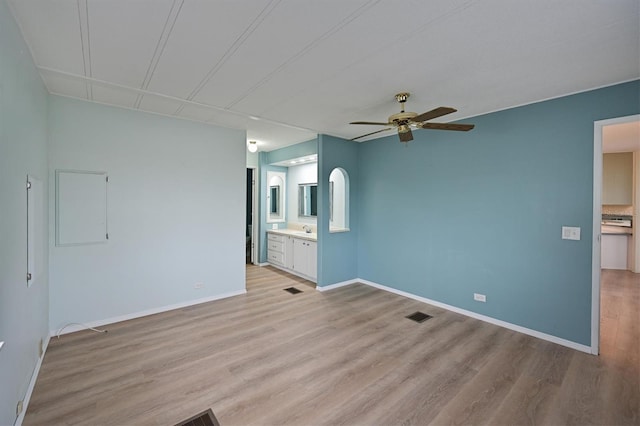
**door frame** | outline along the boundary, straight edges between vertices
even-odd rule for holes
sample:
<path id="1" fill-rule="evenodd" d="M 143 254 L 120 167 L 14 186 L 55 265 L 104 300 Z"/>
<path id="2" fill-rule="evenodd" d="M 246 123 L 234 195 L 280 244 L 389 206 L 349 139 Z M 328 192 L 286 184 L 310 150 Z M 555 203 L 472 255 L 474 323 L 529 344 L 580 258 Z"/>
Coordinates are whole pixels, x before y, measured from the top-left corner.
<path id="1" fill-rule="evenodd" d="M 259 212 L 257 188 L 259 188 L 258 183 L 259 178 L 258 167 L 246 167 L 252 170 L 252 183 L 251 187 L 252 199 L 252 209 L 251 213 L 252 217 L 251 248 L 251 263 L 255 265 L 259 264 L 258 251 L 259 244 L 258 240 L 259 234 Z"/>
<path id="2" fill-rule="evenodd" d="M 611 125 L 637 121 L 640 120 L 640 114 L 632 115 L 603 120 L 595 121 L 594 126 L 593 169 L 593 211 L 592 250 L 592 302 L 591 325 L 591 353 L 595 355 L 599 355 L 600 327 L 600 289 L 601 259 L 601 236 L 602 202 L 603 144 L 602 135 L 603 127 Z"/>

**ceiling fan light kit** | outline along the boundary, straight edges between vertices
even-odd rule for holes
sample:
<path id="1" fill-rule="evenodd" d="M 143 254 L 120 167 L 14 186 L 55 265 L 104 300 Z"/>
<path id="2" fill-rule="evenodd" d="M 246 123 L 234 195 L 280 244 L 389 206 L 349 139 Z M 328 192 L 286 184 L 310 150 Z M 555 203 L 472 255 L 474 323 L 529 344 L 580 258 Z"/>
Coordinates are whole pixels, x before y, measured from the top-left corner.
<path id="1" fill-rule="evenodd" d="M 359 136 L 350 140 L 357 140 L 371 135 L 389 130 L 393 128 L 397 129 L 398 135 L 401 142 L 406 143 L 413 140 L 412 129 L 452 130 L 455 131 L 468 131 L 474 128 L 474 124 L 438 123 L 427 123 L 429 120 L 458 111 L 450 107 L 439 107 L 421 114 L 413 112 L 405 112 L 404 105 L 411 94 L 407 92 L 402 92 L 395 95 L 395 99 L 401 106 L 401 112 L 390 116 L 387 122 L 378 122 L 358 121 L 352 122 L 349 124 L 364 125 L 378 125 L 387 126 L 386 128 Z"/>

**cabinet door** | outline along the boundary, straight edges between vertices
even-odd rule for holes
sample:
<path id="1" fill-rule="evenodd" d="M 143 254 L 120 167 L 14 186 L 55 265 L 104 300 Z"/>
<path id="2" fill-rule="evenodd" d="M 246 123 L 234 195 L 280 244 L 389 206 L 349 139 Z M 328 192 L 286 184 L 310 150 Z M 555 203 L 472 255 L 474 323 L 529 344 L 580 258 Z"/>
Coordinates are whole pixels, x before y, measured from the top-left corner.
<path id="1" fill-rule="evenodd" d="M 296 272 L 306 275 L 307 261 L 306 249 L 305 240 L 294 238 L 292 238 L 293 242 L 293 262 L 292 269 Z"/>
<path id="2" fill-rule="evenodd" d="M 308 264 L 307 275 L 315 280 L 317 279 L 317 243 L 309 241 L 307 244 L 307 258 Z"/>
<path id="3" fill-rule="evenodd" d="M 613 235 L 603 234 L 601 240 L 601 268 L 608 269 L 627 270 L 627 251 L 628 237 L 625 235 Z"/>
<path id="4" fill-rule="evenodd" d="M 317 243 L 315 242 L 296 238 L 292 238 L 293 242 L 292 257 L 293 259 L 292 266 L 289 268 L 298 273 L 306 276 L 315 280 L 317 275 Z"/>
<path id="5" fill-rule="evenodd" d="M 287 236 L 284 241 L 284 264 L 286 268 L 290 269 L 294 269 L 294 238 Z"/>

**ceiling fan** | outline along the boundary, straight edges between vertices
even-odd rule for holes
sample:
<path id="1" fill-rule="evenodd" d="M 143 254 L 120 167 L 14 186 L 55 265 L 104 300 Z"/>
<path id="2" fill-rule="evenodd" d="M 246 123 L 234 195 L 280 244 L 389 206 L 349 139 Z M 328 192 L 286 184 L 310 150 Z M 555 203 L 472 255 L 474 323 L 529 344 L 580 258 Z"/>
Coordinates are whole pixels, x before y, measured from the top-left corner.
<path id="1" fill-rule="evenodd" d="M 401 112 L 396 114 L 391 115 L 386 123 L 382 122 L 354 121 L 349 124 L 368 125 L 378 125 L 387 126 L 387 128 L 359 136 L 350 140 L 355 140 L 392 129 L 397 128 L 398 134 L 400 141 L 406 143 L 413 140 L 412 129 L 426 129 L 445 130 L 468 131 L 474 128 L 474 124 L 435 123 L 427 123 L 429 120 L 449 114 L 458 111 L 450 107 L 439 107 L 421 114 L 413 112 L 405 112 L 404 105 L 410 95 L 407 91 L 395 95 L 396 100 L 401 104 Z"/>

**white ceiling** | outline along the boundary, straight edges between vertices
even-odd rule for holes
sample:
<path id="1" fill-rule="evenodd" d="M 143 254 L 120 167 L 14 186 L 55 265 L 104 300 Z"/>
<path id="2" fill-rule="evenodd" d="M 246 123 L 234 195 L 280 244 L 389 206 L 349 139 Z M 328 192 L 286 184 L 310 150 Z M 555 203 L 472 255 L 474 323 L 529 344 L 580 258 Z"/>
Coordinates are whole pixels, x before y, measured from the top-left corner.
<path id="1" fill-rule="evenodd" d="M 259 141 L 260 150 L 269 150 L 310 139 L 320 132 L 349 139 L 380 128 L 347 124 L 354 120 L 382 121 L 399 110 L 393 96 L 400 91 L 412 92 L 406 109 L 420 113 L 442 105 L 456 107 L 459 111 L 446 117 L 450 121 L 625 81 L 640 78 L 640 2 L 636 0 L 295 0 L 8 0 L 46 85 L 51 93 L 247 130 L 247 139 Z"/>

